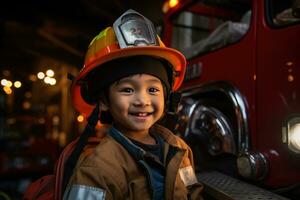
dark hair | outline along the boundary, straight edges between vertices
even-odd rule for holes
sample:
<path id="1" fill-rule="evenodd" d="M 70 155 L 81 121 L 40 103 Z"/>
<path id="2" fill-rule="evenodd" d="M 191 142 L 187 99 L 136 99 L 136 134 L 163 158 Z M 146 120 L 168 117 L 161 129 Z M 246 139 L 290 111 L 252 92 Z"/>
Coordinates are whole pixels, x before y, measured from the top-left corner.
<path id="1" fill-rule="evenodd" d="M 97 100 L 97 96 L 102 90 L 118 80 L 122 78 L 137 74 L 149 74 L 154 76 L 160 79 L 163 84 L 166 88 L 167 94 L 170 93 L 173 83 L 173 70 L 172 65 L 165 60 L 151 56 L 138 55 L 140 56 L 134 56 L 116 59 L 102 64 L 98 67 L 93 70 L 84 78 L 81 89 L 81 95 L 84 99 L 84 100 L 90 104 L 94 104 Z"/>

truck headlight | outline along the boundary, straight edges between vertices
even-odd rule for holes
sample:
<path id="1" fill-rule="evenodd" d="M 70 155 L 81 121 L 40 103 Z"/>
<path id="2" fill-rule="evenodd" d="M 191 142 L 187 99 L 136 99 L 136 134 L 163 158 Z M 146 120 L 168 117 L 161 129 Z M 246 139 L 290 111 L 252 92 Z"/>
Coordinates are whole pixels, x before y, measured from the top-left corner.
<path id="1" fill-rule="evenodd" d="M 293 152 L 300 153 L 300 116 L 298 117 L 296 117 L 290 118 L 282 129 L 283 137 L 283 143 L 287 143 L 289 149 L 293 151 Z"/>

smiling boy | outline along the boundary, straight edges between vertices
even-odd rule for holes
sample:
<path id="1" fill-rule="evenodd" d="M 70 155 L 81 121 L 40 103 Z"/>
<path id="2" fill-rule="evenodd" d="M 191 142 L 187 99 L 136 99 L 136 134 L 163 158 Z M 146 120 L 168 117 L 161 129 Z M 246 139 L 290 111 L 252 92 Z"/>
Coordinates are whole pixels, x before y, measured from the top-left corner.
<path id="1" fill-rule="evenodd" d="M 108 199 L 153 199 L 157 200 L 166 199 L 201 199 L 201 193 L 202 187 L 197 181 L 194 171 L 192 152 L 182 139 L 174 135 L 167 129 L 157 124 L 164 114 L 169 103 L 171 93 L 178 89 L 184 79 L 185 65 L 185 58 L 181 53 L 173 49 L 165 47 L 156 34 L 151 22 L 135 11 L 129 10 L 122 15 L 114 24 L 113 28 L 109 27 L 100 33 L 90 44 L 85 61 L 85 65 L 73 83 L 72 88 L 73 104 L 82 113 L 88 115 L 99 109 L 100 113 L 95 112 L 91 115 L 100 116 L 100 121 L 111 125 L 101 127 L 97 134 L 102 135 L 101 140 L 92 151 L 84 150 L 78 160 L 72 176 L 64 193 L 64 199 L 93 199 L 97 200 Z"/>

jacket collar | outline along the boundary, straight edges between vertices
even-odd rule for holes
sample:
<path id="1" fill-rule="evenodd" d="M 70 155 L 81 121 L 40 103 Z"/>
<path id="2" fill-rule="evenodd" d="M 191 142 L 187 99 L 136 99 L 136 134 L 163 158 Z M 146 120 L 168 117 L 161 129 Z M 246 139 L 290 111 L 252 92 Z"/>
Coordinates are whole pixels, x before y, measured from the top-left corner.
<path id="1" fill-rule="evenodd" d="M 168 129 L 158 124 L 154 124 L 149 130 L 150 132 L 158 134 L 163 137 L 164 140 L 170 145 L 174 147 L 176 147 L 180 149 L 184 149 L 183 148 L 178 142 L 175 135 Z M 97 135 L 99 138 L 99 136 L 103 137 L 104 135 L 108 135 L 112 136 L 109 133 L 113 127 L 109 125 L 107 125 L 102 127 L 97 131 Z M 133 144 L 130 140 L 117 130 L 114 127 L 114 129 L 119 133 L 117 134 L 122 136 L 117 136 L 123 138 L 128 142 Z"/>

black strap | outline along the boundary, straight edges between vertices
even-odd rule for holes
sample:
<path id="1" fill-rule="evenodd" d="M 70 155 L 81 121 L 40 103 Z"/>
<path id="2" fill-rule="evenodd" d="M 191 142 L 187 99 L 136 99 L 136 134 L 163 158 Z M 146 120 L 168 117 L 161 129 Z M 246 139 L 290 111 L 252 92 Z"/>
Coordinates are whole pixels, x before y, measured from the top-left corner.
<path id="1" fill-rule="evenodd" d="M 88 119 L 88 123 L 85 128 L 82 134 L 80 135 L 75 147 L 70 156 L 67 160 L 65 165 L 64 168 L 64 174 L 62 186 L 62 191 L 64 192 L 70 179 L 72 175 L 78 159 L 83 149 L 87 143 L 89 137 L 95 134 L 95 127 L 98 121 L 99 117 L 99 105 L 97 104 L 91 115 L 90 115 Z"/>
<path id="2" fill-rule="evenodd" d="M 179 92 L 171 92 L 168 99 L 167 106 L 168 104 L 168 110 L 169 108 L 168 112 L 170 112 L 175 113 L 177 110 L 179 104 L 181 100 L 181 93 Z"/>

